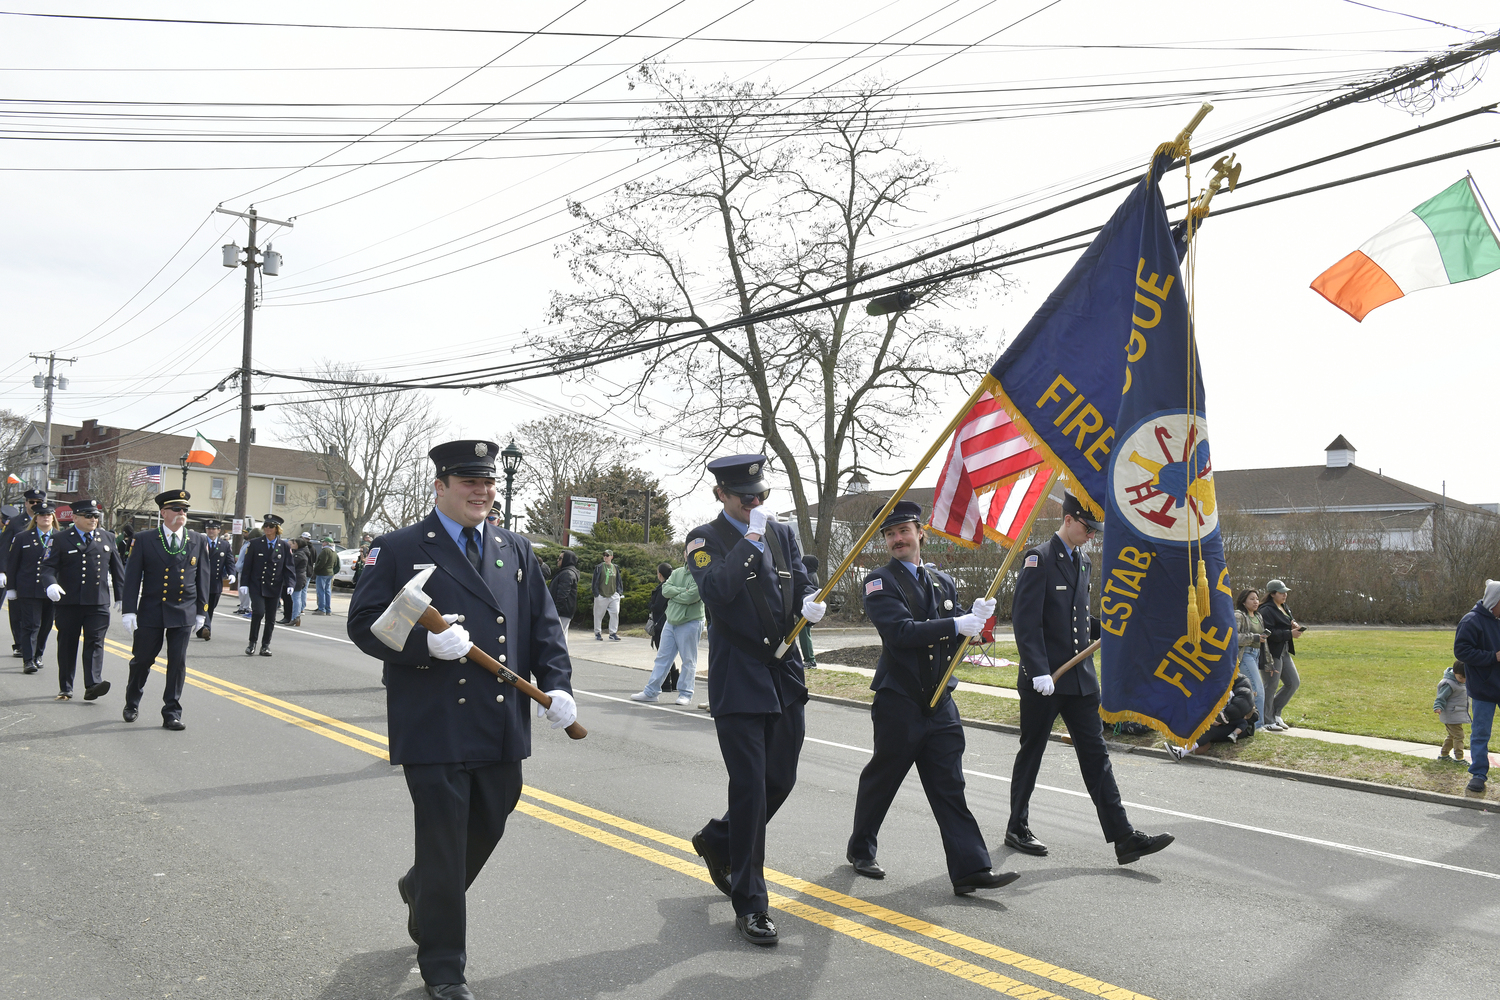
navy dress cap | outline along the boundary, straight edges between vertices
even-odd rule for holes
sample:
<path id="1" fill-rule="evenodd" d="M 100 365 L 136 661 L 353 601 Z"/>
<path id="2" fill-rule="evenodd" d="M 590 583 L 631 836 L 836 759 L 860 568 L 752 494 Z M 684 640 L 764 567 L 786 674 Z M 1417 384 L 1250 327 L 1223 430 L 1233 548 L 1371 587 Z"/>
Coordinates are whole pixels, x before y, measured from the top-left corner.
<path id="1" fill-rule="evenodd" d="M 55 513 L 56 508 L 52 503 L 45 501 L 40 501 L 32 512 L 34 516 L 38 515 Z"/>
<path id="2" fill-rule="evenodd" d="M 23 495 L 25 500 L 30 501 L 45 500 L 47 495 L 45 490 L 36 489 L 32 488 L 25 491 Z"/>
<path id="3" fill-rule="evenodd" d="M 496 461 L 501 449 L 495 442 L 482 440 L 458 440 L 437 445 L 429 451 L 429 458 L 435 463 L 437 476 L 457 475 L 496 478 Z"/>
<path id="4" fill-rule="evenodd" d="M 212 528 L 222 528 L 222 521 L 215 519 L 209 519 L 204 522 L 205 529 Z M 75 506 L 75 513 L 77 512 Z"/>
<path id="5" fill-rule="evenodd" d="M 882 532 L 901 523 L 912 522 L 920 523 L 922 519 L 922 507 L 914 502 L 902 500 L 896 503 L 892 510 L 881 523 L 880 528 Z"/>
<path id="6" fill-rule="evenodd" d="M 157 495 L 154 500 L 160 509 L 171 503 L 188 503 L 190 500 L 190 492 L 180 489 L 175 489 L 163 492 Z"/>
<path id="7" fill-rule="evenodd" d="M 748 494 L 765 492 L 770 488 L 765 481 L 766 458 L 763 454 L 731 456 L 715 459 L 707 463 L 706 469 L 714 474 L 717 484 L 730 493 Z"/>
<path id="8" fill-rule="evenodd" d="M 1071 492 L 1065 492 L 1062 507 L 1063 515 L 1072 517 L 1094 531 L 1102 530 L 1100 519 L 1096 519 L 1093 513 L 1084 508 L 1078 499 Z"/>
<path id="9" fill-rule="evenodd" d="M 281 516 L 273 514 L 268 514 L 262 519 L 263 523 L 279 527 L 284 524 L 284 520 Z"/>
<path id="10" fill-rule="evenodd" d="M 94 499 L 80 499 L 71 504 L 72 513 L 76 516 L 99 516 L 102 512 Z"/>

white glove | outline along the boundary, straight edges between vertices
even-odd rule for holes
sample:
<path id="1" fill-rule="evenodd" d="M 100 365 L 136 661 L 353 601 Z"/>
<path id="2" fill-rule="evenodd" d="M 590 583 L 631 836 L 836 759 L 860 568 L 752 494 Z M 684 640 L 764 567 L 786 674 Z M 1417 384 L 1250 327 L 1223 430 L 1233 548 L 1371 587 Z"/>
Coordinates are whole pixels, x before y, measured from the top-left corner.
<path id="1" fill-rule="evenodd" d="M 60 601 L 65 592 L 58 584 L 51 584 L 46 589 L 46 594 L 48 598 L 54 602 Z"/>
<path id="2" fill-rule="evenodd" d="M 202 629 L 205 622 L 205 615 L 197 615 L 195 618 L 195 629 Z"/>
<path id="3" fill-rule="evenodd" d="M 996 599 L 976 598 L 971 609 L 971 614 L 985 621 L 994 617 L 998 603 Z"/>
<path id="4" fill-rule="evenodd" d="M 286 592 L 289 596 L 294 594 L 294 587 L 288 585 Z"/>
<path id="5" fill-rule="evenodd" d="M 971 638 L 978 636 L 982 632 L 986 620 L 973 614 L 969 614 L 953 619 L 955 629 L 957 634 Z"/>
<path id="6" fill-rule="evenodd" d="M 473 644 L 465 628 L 461 625 L 456 624 L 459 615 L 443 615 L 444 621 L 450 623 L 449 628 L 442 632 L 428 632 L 427 643 L 430 655 L 437 659 L 454 660 L 467 654 Z"/>
<path id="7" fill-rule="evenodd" d="M 6 598 L 13 601 L 18 598 L 17 592 L 13 589 L 8 589 L 5 593 Z"/>
<path id="8" fill-rule="evenodd" d="M 566 691 L 560 689 L 547 692 L 552 701 L 550 707 L 544 709 L 540 702 L 536 703 L 537 714 L 538 718 L 545 716 L 552 724 L 550 728 L 554 729 L 570 725 L 577 719 L 577 710 L 576 703 L 571 694 Z"/>
<path id="9" fill-rule="evenodd" d="M 1052 676 L 1048 673 L 1043 673 L 1032 679 L 1032 686 L 1036 692 L 1044 696 L 1051 696 L 1055 691 L 1055 685 Z"/>
<path id="10" fill-rule="evenodd" d="M 233 574 L 228 574 L 225 578 L 225 585 L 233 586 L 236 578 Z"/>
<path id="11" fill-rule="evenodd" d="M 134 613 L 127 613 L 122 616 L 121 622 L 129 634 L 133 634 L 137 627 L 137 615 Z"/>
<path id="12" fill-rule="evenodd" d="M 243 596 L 247 596 L 249 594 L 249 590 L 248 586 L 243 586 L 243 585 L 238 588 L 238 593 Z"/>
<path id="13" fill-rule="evenodd" d="M 750 511 L 748 534 L 755 534 L 765 537 L 767 523 L 775 523 L 776 519 L 774 513 L 763 506 L 759 506 Z"/>
<path id="14" fill-rule="evenodd" d="M 810 595 L 804 600 L 801 610 L 802 615 L 809 623 L 814 624 L 822 620 L 826 614 L 827 608 L 826 603 L 817 602 L 814 595 Z"/>
<path id="15" fill-rule="evenodd" d="M 7 578 L 5 573 L 0 572 L 0 588 L 4 588 L 7 583 Z"/>

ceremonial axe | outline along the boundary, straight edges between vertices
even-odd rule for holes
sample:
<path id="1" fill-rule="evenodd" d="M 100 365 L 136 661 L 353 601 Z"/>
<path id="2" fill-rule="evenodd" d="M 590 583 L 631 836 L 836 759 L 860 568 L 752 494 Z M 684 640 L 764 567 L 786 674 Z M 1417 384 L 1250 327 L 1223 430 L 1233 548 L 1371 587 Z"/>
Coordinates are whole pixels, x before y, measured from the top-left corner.
<path id="1" fill-rule="evenodd" d="M 404 649 L 413 627 L 419 624 L 434 633 L 442 633 L 450 627 L 440 611 L 431 606 L 431 600 L 422 588 L 436 568 L 430 567 L 421 571 L 407 582 L 387 609 L 381 614 L 372 627 L 372 632 L 381 642 L 397 651 Z M 518 676 L 477 646 L 471 646 L 465 655 L 545 708 L 551 707 L 552 698 L 532 684 Z M 566 727 L 565 732 L 574 740 L 587 737 L 587 730 L 576 721 Z"/>

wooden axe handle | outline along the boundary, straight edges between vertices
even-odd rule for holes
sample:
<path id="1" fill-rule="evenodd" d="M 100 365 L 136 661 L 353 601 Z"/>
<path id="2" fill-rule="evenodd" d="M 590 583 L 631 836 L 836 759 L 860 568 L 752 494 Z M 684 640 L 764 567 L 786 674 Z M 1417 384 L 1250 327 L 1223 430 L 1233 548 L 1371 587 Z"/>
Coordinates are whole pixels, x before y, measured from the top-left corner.
<path id="1" fill-rule="evenodd" d="M 1097 639 L 1051 674 L 1054 682 L 1088 657 L 1099 648 L 1101 641 Z"/>
<path id="2" fill-rule="evenodd" d="M 504 681 L 514 686 L 522 693 L 545 708 L 550 708 L 553 698 L 517 675 L 477 646 L 471 646 L 466 655 Z M 450 626 L 438 610 L 430 605 L 416 622 L 434 633 L 445 632 Z M 576 721 L 565 728 L 565 732 L 574 740 L 584 739 L 588 734 L 586 729 Z"/>

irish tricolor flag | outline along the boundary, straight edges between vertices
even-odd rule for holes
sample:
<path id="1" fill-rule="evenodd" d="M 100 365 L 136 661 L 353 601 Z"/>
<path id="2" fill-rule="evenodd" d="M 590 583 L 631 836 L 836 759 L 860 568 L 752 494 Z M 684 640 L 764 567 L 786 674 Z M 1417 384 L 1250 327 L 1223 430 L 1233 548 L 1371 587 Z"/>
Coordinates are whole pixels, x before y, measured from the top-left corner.
<path id="1" fill-rule="evenodd" d="M 1486 215 L 1471 177 L 1467 176 L 1397 220 L 1318 277 L 1310 287 L 1360 322 L 1372 309 L 1417 290 L 1471 280 L 1500 269 L 1500 240 Z"/>
<path id="2" fill-rule="evenodd" d="M 195 432 L 195 438 L 191 446 L 187 459 L 188 463 L 204 465 L 211 465 L 216 457 L 216 448 L 199 432 Z"/>

